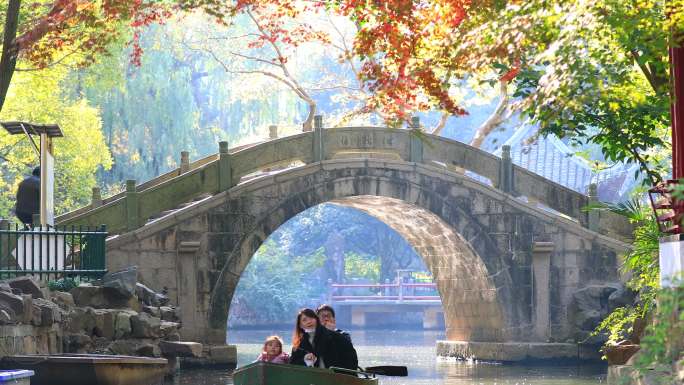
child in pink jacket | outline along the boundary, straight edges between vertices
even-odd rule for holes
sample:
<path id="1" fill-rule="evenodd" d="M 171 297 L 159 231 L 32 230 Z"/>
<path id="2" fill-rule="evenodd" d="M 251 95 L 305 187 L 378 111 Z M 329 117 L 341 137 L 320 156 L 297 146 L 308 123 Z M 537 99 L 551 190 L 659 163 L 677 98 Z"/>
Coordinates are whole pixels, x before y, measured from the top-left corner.
<path id="1" fill-rule="evenodd" d="M 257 359 L 257 361 L 261 361 L 275 363 L 285 364 L 289 363 L 289 355 L 283 352 L 283 343 L 282 339 L 278 336 L 269 336 L 264 343 L 263 349 L 261 353 Z"/>

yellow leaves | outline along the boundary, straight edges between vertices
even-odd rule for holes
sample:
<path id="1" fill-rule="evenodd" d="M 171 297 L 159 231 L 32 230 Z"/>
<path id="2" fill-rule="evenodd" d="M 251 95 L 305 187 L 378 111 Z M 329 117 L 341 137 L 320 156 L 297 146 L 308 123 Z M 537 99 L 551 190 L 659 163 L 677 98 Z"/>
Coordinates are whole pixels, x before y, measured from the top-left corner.
<path id="1" fill-rule="evenodd" d="M 141 160 L 142 159 L 140 154 L 139 151 L 135 150 L 130 156 L 130 163 L 133 164 L 139 163 Z"/>
<path id="2" fill-rule="evenodd" d="M 81 0 L 77 2 L 76 8 L 78 12 L 82 12 L 87 10 L 91 10 L 95 9 L 95 5 L 94 2 Z"/>
<path id="3" fill-rule="evenodd" d="M 96 184 L 95 171 L 101 167 L 105 169 L 111 168 L 112 160 L 101 130 L 102 124 L 98 110 L 90 105 L 84 100 L 71 100 L 65 95 L 61 86 L 66 76 L 64 67 L 56 66 L 37 72 L 17 72 L 8 94 L 8 98 L 0 116 L 0 120 L 19 120 L 40 123 L 56 123 L 63 129 L 64 137 L 55 139 L 55 171 L 56 175 L 55 200 L 57 212 L 62 213 L 86 202 L 90 194 L 90 189 Z M 7 153 L 7 158 L 11 160 L 2 167 L 0 190 L 0 216 L 7 216 L 7 210 L 13 204 L 7 200 L 12 199 L 16 184 L 38 161 L 29 144 L 23 136 L 11 136 L 0 132 L 0 153 Z"/>

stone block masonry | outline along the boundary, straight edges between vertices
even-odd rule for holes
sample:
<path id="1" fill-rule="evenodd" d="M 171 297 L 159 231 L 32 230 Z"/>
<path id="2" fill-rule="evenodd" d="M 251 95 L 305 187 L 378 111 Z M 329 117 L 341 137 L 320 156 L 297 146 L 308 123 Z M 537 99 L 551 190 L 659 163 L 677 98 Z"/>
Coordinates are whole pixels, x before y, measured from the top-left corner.
<path id="1" fill-rule="evenodd" d="M 126 262 L 139 265 L 142 279 L 158 288 L 167 287 L 171 303 L 181 305 L 182 339 L 223 345 L 226 335 L 225 326 L 231 300 L 241 274 L 262 242 L 281 225 L 302 211 L 321 203 L 334 203 L 363 211 L 384 222 L 404 237 L 424 259 L 435 277 L 443 303 L 448 340 L 498 343 L 513 342 L 536 343 L 575 341 L 582 333 L 568 315 L 576 293 L 589 284 L 618 284 L 617 255 L 628 248 L 627 244 L 588 229 L 576 221 L 549 212 L 460 174 L 417 163 L 377 159 L 326 160 L 248 181 L 134 231 L 108 241 L 110 255 L 126 255 Z M 536 245 L 546 245 L 543 256 L 534 257 Z M 109 259 L 110 269 L 120 268 L 121 261 Z"/>

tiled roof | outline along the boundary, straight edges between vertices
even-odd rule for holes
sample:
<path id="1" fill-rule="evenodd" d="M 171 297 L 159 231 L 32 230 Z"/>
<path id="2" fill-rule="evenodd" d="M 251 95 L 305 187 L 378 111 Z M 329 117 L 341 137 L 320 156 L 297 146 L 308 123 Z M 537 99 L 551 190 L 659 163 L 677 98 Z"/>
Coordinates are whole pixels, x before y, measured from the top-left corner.
<path id="1" fill-rule="evenodd" d="M 537 127 L 526 125 L 521 127 L 503 144 L 511 146 L 511 156 L 513 163 L 517 165 L 576 191 L 586 194 L 591 183 L 597 183 L 599 199 L 606 202 L 615 202 L 624 198 L 637 181 L 633 178 L 638 168 L 637 165 L 619 163 L 609 168 L 595 172 L 588 161 L 576 155 L 574 151 L 556 137 L 551 135 L 530 140 L 536 132 Z M 493 153 L 500 155 L 500 148 Z"/>

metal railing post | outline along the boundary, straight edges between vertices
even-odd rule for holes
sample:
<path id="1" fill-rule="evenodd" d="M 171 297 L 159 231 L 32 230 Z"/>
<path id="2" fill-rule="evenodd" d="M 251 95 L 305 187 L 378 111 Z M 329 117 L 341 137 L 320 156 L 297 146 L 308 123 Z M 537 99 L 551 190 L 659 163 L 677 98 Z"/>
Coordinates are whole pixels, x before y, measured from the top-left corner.
<path id="1" fill-rule="evenodd" d="M 0 219 L 0 268 L 4 268 L 5 262 L 9 269 L 10 263 L 10 243 L 10 225 L 9 221 L 4 219 Z M 5 279 L 4 275 L 0 275 L 0 279 Z"/>

